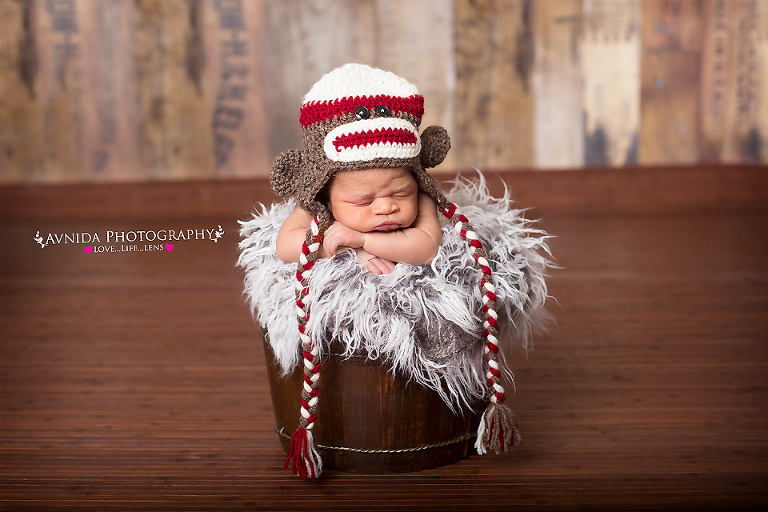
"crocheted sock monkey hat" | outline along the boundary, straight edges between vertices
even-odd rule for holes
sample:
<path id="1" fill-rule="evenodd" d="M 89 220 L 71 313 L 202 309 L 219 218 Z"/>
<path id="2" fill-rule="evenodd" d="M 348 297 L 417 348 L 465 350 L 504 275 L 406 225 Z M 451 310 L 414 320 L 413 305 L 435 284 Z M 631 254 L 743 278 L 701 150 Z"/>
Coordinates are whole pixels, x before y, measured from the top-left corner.
<path id="1" fill-rule="evenodd" d="M 421 190 L 433 198 L 438 209 L 454 226 L 481 270 L 479 282 L 483 296 L 483 335 L 485 339 L 485 364 L 489 403 L 480 423 L 475 448 L 483 455 L 489 447 L 498 453 L 509 450 L 520 440 L 514 414 L 503 404 L 505 397 L 498 360 L 496 297 L 492 273 L 483 245 L 466 218 L 443 194 L 434 178 L 425 169 L 441 164 L 450 148 L 450 140 L 444 127 L 431 126 L 418 133 L 424 109 L 424 99 L 414 85 L 393 73 L 360 64 L 347 64 L 323 76 L 306 95 L 300 109 L 303 149 L 285 151 L 276 158 L 271 169 L 271 186 L 280 197 L 296 196 L 297 203 L 314 217 L 303 244 L 296 277 L 296 300 L 299 333 L 303 351 L 304 377 L 299 426 L 292 436 L 290 452 L 285 465 L 303 478 L 316 478 L 322 471 L 322 461 L 314 446 L 312 431 L 316 420 L 321 368 L 318 342 L 306 334 L 306 326 L 310 313 L 310 305 L 307 300 L 312 269 L 317 258 L 324 232 L 333 221 L 330 211 L 318 196 L 336 171 L 386 167 L 403 167 L 411 170 Z"/>
<path id="2" fill-rule="evenodd" d="M 318 216 L 322 226 L 331 220 L 327 206 L 317 199 L 317 195 L 336 171 L 384 167 L 403 167 L 411 169 L 421 189 L 432 197 L 439 206 L 447 207 L 449 203 L 440 191 L 437 182 L 423 169 L 440 165 L 450 148 L 450 140 L 444 128 L 435 126 L 428 128 L 420 135 L 418 130 L 424 110 L 424 100 L 415 86 L 393 73 L 358 64 L 348 64 L 327 74 L 318 81 L 307 94 L 300 109 L 300 119 L 303 135 L 303 149 L 283 152 L 273 163 L 271 175 L 271 187 L 282 197 L 296 196 L 298 203 L 311 214 Z"/>

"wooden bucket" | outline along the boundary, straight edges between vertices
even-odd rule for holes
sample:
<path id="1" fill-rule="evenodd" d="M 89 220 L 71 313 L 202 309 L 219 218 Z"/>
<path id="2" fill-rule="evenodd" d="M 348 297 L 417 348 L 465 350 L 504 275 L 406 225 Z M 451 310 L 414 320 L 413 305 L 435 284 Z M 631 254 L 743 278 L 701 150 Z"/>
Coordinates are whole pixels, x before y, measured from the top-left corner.
<path id="1" fill-rule="evenodd" d="M 322 457 L 324 469 L 362 473 L 390 473 L 420 471 L 453 463 L 472 454 L 483 405 L 477 403 L 472 412 L 454 414 L 444 403 L 437 393 L 390 372 L 376 361 L 361 355 L 345 359 L 332 354 L 322 365 L 318 408 L 314 431 L 315 446 Z M 300 366 L 291 374 L 282 378 L 271 348 L 266 340 L 264 344 L 277 430 L 287 454 L 290 444 L 290 436 L 299 425 L 302 382 L 302 371 Z"/>

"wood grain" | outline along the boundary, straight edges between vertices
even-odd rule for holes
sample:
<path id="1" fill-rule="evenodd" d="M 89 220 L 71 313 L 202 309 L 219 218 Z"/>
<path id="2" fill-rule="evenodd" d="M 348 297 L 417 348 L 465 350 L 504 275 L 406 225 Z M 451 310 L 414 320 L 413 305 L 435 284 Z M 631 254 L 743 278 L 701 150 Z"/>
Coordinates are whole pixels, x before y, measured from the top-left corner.
<path id="1" fill-rule="evenodd" d="M 536 56 L 533 75 L 534 101 L 534 144 L 535 166 L 539 168 L 561 168 L 578 167 L 584 165 L 584 128 L 582 106 L 581 73 L 578 42 L 580 32 L 581 4 L 579 0 L 548 1 L 536 3 L 534 28 Z"/>
<path id="2" fill-rule="evenodd" d="M 758 0 L 743 0 L 736 4 L 736 10 L 731 22 L 733 38 L 733 52 L 731 56 L 734 61 L 734 72 L 731 78 L 732 116 L 726 120 L 727 135 L 723 152 L 723 161 L 730 162 L 743 161 L 758 164 L 764 136 L 757 130 L 757 116 L 759 109 L 757 102 L 760 97 L 758 90 L 760 86 L 760 66 L 757 61 L 760 53 L 757 47 L 757 32 L 760 22 L 764 23 L 758 16 L 768 14 L 768 11 L 758 9 Z"/>
<path id="3" fill-rule="evenodd" d="M 42 168 L 43 155 L 40 149 L 45 141 L 39 97 L 41 92 L 35 82 L 38 67 L 37 48 L 38 31 L 36 31 L 34 13 L 31 0 L 24 2 L 0 2 L 0 179 L 6 183 L 32 180 L 38 177 L 34 171 Z"/>
<path id="4" fill-rule="evenodd" d="M 140 163 L 145 178 L 158 179 L 175 177 L 190 178 L 212 175 L 215 166 L 214 139 L 212 133 L 212 109 L 207 97 L 203 71 L 202 31 L 199 2 L 180 0 L 163 1 L 142 0 L 136 4 L 136 27 L 135 54 L 138 101 L 139 146 L 142 159 Z"/>
<path id="5" fill-rule="evenodd" d="M 703 5 L 700 1 L 655 0 L 642 3 L 643 23 L 642 27 L 641 122 L 638 163 L 642 165 L 658 165 L 668 161 L 680 164 L 693 164 L 699 161 L 699 135 L 698 131 L 700 99 L 699 92 L 701 81 L 701 41 Z"/>
<path id="6" fill-rule="evenodd" d="M 148 175 L 137 171 L 141 168 L 141 155 L 138 130 L 134 130 L 138 120 L 135 99 L 139 93 L 135 79 L 136 65 L 133 51 L 136 34 L 132 29 L 136 20 L 136 11 L 129 2 L 103 2 L 89 1 L 81 11 L 80 21 L 83 38 L 87 41 L 82 48 L 82 63 L 85 79 L 82 85 L 82 121 L 80 127 L 83 143 L 83 167 L 93 181 L 123 181 L 137 178 L 135 172 L 144 178 Z"/>
<path id="7" fill-rule="evenodd" d="M 46 143 L 43 149 L 43 174 L 46 178 L 61 181 L 70 177 L 75 180 L 81 179 L 86 175 L 80 150 L 82 141 L 80 128 L 82 100 L 82 76 L 83 66 L 81 50 L 84 43 L 80 20 L 82 9 L 72 2 L 35 2 L 37 27 L 40 34 L 38 51 L 40 93 L 39 100 L 42 106 L 43 133 Z"/>
<path id="8" fill-rule="evenodd" d="M 267 56 L 265 49 L 265 28 L 263 2 L 259 1 L 246 2 L 226 1 L 222 2 L 203 2 L 201 15 L 205 25 L 205 75 L 209 83 L 208 91 L 213 111 L 211 120 L 215 151 L 216 175 L 224 178 L 261 176 L 268 175 L 272 159 L 270 144 L 270 119 L 268 115 L 264 67 Z"/>
<path id="9" fill-rule="evenodd" d="M 532 136 L 529 128 L 533 115 L 533 102 L 531 76 L 533 62 L 532 3 L 528 0 L 512 3 L 496 0 L 469 1 L 457 0 L 455 20 L 457 33 L 456 45 L 457 107 L 454 141 L 456 162 L 459 168 L 525 168 L 533 165 Z"/>
<path id="10" fill-rule="evenodd" d="M 669 51 L 700 52 L 702 40 L 703 0 L 643 0 L 640 5 L 642 12 L 642 23 L 641 28 L 642 46 L 644 51 Z"/>
<path id="11" fill-rule="evenodd" d="M 737 161 L 759 162 L 762 141 L 760 133 L 756 130 L 757 116 L 760 108 L 757 104 L 759 79 L 763 64 L 756 62 L 762 51 L 757 48 L 759 26 L 763 26 L 768 11 L 755 1 L 742 0 L 731 2 L 709 0 L 705 4 L 705 32 L 702 59 L 702 158 L 706 161 L 732 162 Z"/>
<path id="12" fill-rule="evenodd" d="M 234 179 L 268 176 L 271 163 L 280 152 L 302 144 L 296 111 L 304 94 L 325 73 L 347 62 L 362 62 L 392 70 L 415 83 L 426 98 L 425 126 L 435 124 L 447 127 L 454 146 L 438 173 L 477 168 L 491 171 L 514 169 L 580 169 L 583 165 L 615 168 L 627 165 L 674 165 L 681 162 L 765 165 L 768 160 L 768 99 L 768 0 L 330 0 L 320 3 L 309 0 L 0 0 L 0 183 L 68 183 Z M 649 72 L 678 73 L 665 91 L 647 89 Z M 670 105 L 687 130 L 671 133 L 660 115 Z M 699 56 L 698 81 L 682 72 L 694 73 L 693 56 Z M 699 133 L 695 153 L 689 137 Z M 674 68 L 678 59 L 690 60 L 680 69 Z M 687 91 L 673 89 L 684 81 Z"/>
<path id="13" fill-rule="evenodd" d="M 768 1 L 764 0 L 759 0 L 756 4 L 756 17 L 755 24 L 754 41 L 756 52 L 756 71 L 758 83 L 756 112 L 757 128 L 758 133 L 763 134 L 768 133 Z M 768 146 L 761 138 L 759 157 L 759 161 L 764 163 L 768 154 Z"/>
<path id="14" fill-rule="evenodd" d="M 585 141 L 584 146 L 585 164 L 589 166 L 619 166 L 637 163 L 638 142 L 640 119 L 640 10 L 638 1 L 598 0 L 584 5 L 580 46 L 583 95 L 583 106 Z"/>
<path id="15" fill-rule="evenodd" d="M 513 170 L 485 175 L 490 192 L 500 198 L 508 188 L 519 208 L 532 208 L 537 215 L 558 214 L 612 215 L 701 213 L 722 210 L 745 212 L 758 212 L 768 210 L 768 174 L 758 167 L 720 166 L 692 167 L 654 167 L 638 172 L 636 168 L 592 168 L 575 172 L 571 170 L 551 170 L 546 172 Z M 279 200 L 266 179 L 230 180 L 122 184 L 117 190 L 110 184 L 82 184 L 35 186 L 23 185 L 0 187 L 0 218 L 46 220 L 54 219 L 85 220 L 93 217 L 95 209 L 103 220 L 132 218 L 146 221 L 161 216 L 177 219 L 195 219 L 237 213 L 237 218 L 247 218 L 250 211 Z M 436 175 L 445 190 L 451 186 L 449 182 L 458 177 L 471 179 L 478 176 L 475 172 L 457 175 Z"/>
<path id="16" fill-rule="evenodd" d="M 665 52 L 661 53 L 650 53 L 642 57 L 642 102 L 639 152 L 638 161 L 640 165 L 658 165 L 668 161 L 683 165 L 696 163 L 698 159 L 698 133 L 695 128 L 697 124 L 699 99 L 697 95 L 700 59 L 698 54 L 685 52 Z"/>
<path id="17" fill-rule="evenodd" d="M 322 363 L 322 396 L 317 407 L 317 421 L 313 430 L 314 441 L 326 469 L 356 473 L 395 473 L 421 471 L 452 464 L 473 454 L 477 429 L 485 406 L 480 400 L 473 403 L 475 410 L 455 414 L 435 392 L 414 384 L 401 374 L 393 375 L 387 368 L 364 353 L 345 359 L 335 354 Z M 269 385 L 274 409 L 275 426 L 286 454 L 290 453 L 291 435 L 298 427 L 303 385 L 303 365 L 285 377 L 268 343 L 264 342 Z"/>
<path id="18" fill-rule="evenodd" d="M 649 210 L 623 214 L 553 209 L 538 225 L 554 236 L 549 242 L 560 266 L 548 280 L 557 327 L 536 337 L 533 352 L 508 354 L 516 379 L 517 393 L 509 399 L 519 419 L 525 445 L 506 457 L 473 455 L 452 465 L 416 473 L 365 475 L 328 471 L 319 482 L 304 482 L 283 470 L 284 452 L 276 433 L 262 342 L 241 296 L 242 275 L 235 269 L 239 199 L 234 186 L 229 210 L 205 211 L 194 221 L 171 207 L 147 217 L 107 217 L 110 206 L 160 184 L 84 186 L 79 192 L 91 209 L 78 218 L 60 219 L 52 215 L 73 199 L 66 194 L 30 196 L 29 216 L 0 217 L 0 507 L 4 510 L 412 510 L 715 509 L 758 508 L 767 502 L 768 443 L 766 321 L 768 302 L 768 217 L 765 210 L 738 211 L 718 200 L 735 168 L 704 184 L 696 176 L 667 169 L 677 191 L 691 190 L 710 198 L 709 210 L 655 212 L 653 195 L 642 198 Z M 40 248 L 32 238 L 38 229 L 69 233 L 195 225 L 222 224 L 226 232 L 220 243 L 202 240 L 182 242 L 171 252 L 139 252 L 85 255 L 77 243 Z M 570 190 L 580 173 L 531 173 L 528 183 L 542 190 Z M 618 186 L 612 175 L 630 170 L 606 169 L 602 174 L 588 173 L 592 204 L 604 199 L 600 191 Z"/>
<path id="19" fill-rule="evenodd" d="M 394 72 L 415 84 L 425 99 L 425 112 L 422 121 L 422 128 L 434 125 L 444 126 L 450 134 L 456 133 L 454 128 L 456 77 L 455 65 L 454 0 L 436 0 L 429 2 L 415 2 L 408 0 L 378 0 L 375 18 L 377 22 L 376 30 L 375 55 L 372 65 Z M 451 151 L 436 172 L 448 172 L 456 168 L 456 152 Z"/>
<path id="20" fill-rule="evenodd" d="M 364 61 L 370 62 L 376 33 L 374 3 L 351 0 L 335 0 L 322 4 L 306 0 L 297 2 L 264 2 L 267 54 L 272 56 L 266 64 L 267 95 L 271 134 L 270 147 L 272 155 L 276 155 L 287 149 L 301 147 L 301 128 L 298 122 L 298 111 L 303 97 L 317 80 L 333 69 L 349 62 Z"/>

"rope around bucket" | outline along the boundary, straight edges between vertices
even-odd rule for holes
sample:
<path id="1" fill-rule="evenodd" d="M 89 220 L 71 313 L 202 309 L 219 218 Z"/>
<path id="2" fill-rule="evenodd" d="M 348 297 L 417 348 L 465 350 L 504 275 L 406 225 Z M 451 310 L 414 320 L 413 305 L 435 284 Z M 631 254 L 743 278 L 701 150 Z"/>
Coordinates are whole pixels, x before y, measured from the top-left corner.
<path id="1" fill-rule="evenodd" d="M 358 453 L 375 454 L 391 454 L 416 452 L 424 450 L 457 444 L 477 436 L 477 432 L 471 432 L 450 440 L 440 442 L 431 444 L 408 448 L 396 449 L 364 449 L 348 447 L 330 446 L 317 443 L 314 444 L 315 448 L 320 449 Z M 291 439 L 291 435 L 287 434 L 284 427 L 279 428 L 276 424 L 274 429 L 280 436 L 286 439 Z"/>

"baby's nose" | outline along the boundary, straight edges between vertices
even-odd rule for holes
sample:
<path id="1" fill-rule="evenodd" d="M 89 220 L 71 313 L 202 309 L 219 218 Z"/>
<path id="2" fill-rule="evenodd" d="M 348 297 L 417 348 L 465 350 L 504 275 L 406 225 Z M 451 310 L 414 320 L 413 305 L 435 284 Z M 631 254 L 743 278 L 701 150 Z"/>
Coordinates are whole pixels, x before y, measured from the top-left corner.
<path id="1" fill-rule="evenodd" d="M 385 215 L 390 214 L 396 212 L 398 208 L 396 202 L 388 198 L 380 198 L 376 203 L 374 211 L 376 214 Z"/>

